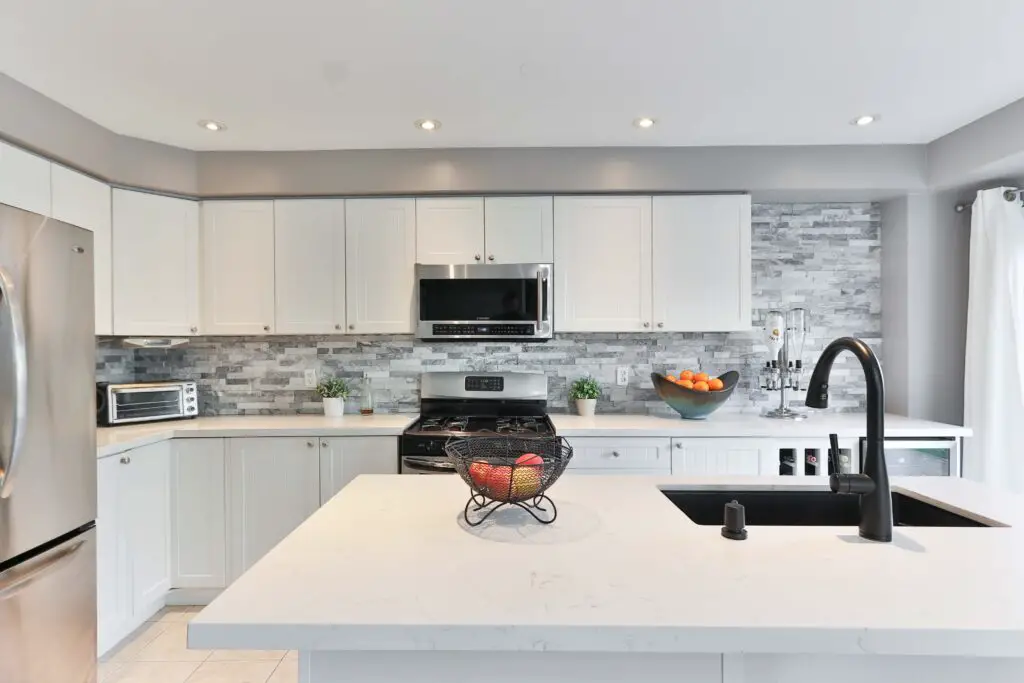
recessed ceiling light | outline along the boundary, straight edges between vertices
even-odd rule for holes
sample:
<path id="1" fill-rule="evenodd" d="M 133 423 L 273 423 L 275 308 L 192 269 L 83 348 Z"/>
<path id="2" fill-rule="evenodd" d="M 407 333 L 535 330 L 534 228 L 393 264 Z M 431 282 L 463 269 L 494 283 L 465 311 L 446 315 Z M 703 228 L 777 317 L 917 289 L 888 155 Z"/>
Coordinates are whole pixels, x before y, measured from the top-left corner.
<path id="1" fill-rule="evenodd" d="M 867 114 L 866 115 L 862 115 L 854 119 L 851 123 L 852 125 L 861 126 L 867 126 L 879 120 L 880 116 Z"/>
<path id="2" fill-rule="evenodd" d="M 655 119 L 648 117 L 641 117 L 634 120 L 634 126 L 643 129 L 647 129 L 653 127 L 656 123 Z"/>
<path id="3" fill-rule="evenodd" d="M 441 122 L 433 119 L 420 119 L 415 122 L 415 126 L 425 131 L 434 131 L 440 129 L 441 125 Z"/>
<path id="4" fill-rule="evenodd" d="M 214 132 L 218 132 L 226 130 L 227 126 L 225 124 L 212 120 L 201 120 L 197 122 L 199 126 L 209 131 Z"/>

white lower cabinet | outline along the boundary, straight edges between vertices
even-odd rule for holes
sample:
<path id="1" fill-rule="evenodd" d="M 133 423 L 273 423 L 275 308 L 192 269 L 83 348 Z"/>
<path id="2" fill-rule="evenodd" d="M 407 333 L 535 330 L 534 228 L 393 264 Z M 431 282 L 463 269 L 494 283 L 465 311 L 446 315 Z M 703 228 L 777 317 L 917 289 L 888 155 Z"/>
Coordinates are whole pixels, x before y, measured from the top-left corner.
<path id="1" fill-rule="evenodd" d="M 671 471 L 673 475 L 693 476 L 698 475 L 744 475 L 775 474 L 778 472 L 762 471 L 762 459 L 767 465 L 772 455 L 772 448 L 766 447 L 764 439 L 685 438 L 672 440 Z"/>
<path id="2" fill-rule="evenodd" d="M 98 649 L 102 654 L 161 608 L 170 585 L 169 541 L 170 531 L 169 477 L 171 442 L 161 442 L 102 459 L 98 463 L 98 557 L 97 561 L 99 630 Z"/>
<path id="3" fill-rule="evenodd" d="M 658 438 L 629 437 L 625 438 L 580 437 L 569 439 L 574 455 L 567 468 L 574 472 L 618 474 L 669 474 L 671 470 L 671 441 L 668 437 Z"/>
<path id="4" fill-rule="evenodd" d="M 361 474 L 398 474 L 397 448 L 394 437 L 372 437 L 363 437 L 321 438 L 320 443 L 320 505 L 324 504 L 357 476 Z"/>
<path id="5" fill-rule="evenodd" d="M 227 440 L 227 480 L 228 582 L 232 581 L 249 568 L 297 527 L 320 506 L 320 476 L 319 439 L 310 437 L 263 437 L 259 438 L 232 438 Z"/>
<path id="6" fill-rule="evenodd" d="M 225 440 L 220 438 L 173 439 L 170 476 L 171 501 L 171 587 L 190 589 L 221 589 L 227 585 L 227 557 L 225 499 Z"/>

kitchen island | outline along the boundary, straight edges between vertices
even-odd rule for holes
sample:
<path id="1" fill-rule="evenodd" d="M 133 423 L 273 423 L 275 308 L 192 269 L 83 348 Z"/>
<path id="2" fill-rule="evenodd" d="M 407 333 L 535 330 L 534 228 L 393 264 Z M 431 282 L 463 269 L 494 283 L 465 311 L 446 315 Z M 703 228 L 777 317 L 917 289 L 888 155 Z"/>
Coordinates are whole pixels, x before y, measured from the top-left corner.
<path id="1" fill-rule="evenodd" d="M 1024 503 L 967 481 L 948 478 L 894 479 L 893 489 L 997 526 L 990 528 L 897 528 L 891 545 L 862 541 L 855 527 L 750 527 L 748 541 L 726 541 L 716 526 L 697 526 L 658 490 L 700 487 L 822 487 L 814 478 L 721 478 L 589 477 L 569 473 L 549 491 L 560 510 L 555 524 L 541 527 L 513 509 L 472 530 L 460 518 L 468 490 L 458 477 L 359 476 L 226 590 L 189 625 L 190 647 L 226 649 L 299 649 L 300 679 L 306 683 L 366 681 L 720 681 L 724 683 L 896 681 L 1024 681 Z"/>

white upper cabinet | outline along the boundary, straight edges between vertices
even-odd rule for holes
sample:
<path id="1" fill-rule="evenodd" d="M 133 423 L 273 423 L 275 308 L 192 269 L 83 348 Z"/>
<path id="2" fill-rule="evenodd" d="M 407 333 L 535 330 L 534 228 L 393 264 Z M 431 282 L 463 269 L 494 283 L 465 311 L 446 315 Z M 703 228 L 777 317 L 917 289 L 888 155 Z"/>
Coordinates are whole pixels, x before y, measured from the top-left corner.
<path id="1" fill-rule="evenodd" d="M 554 201 L 555 295 L 555 330 L 562 332 L 575 331 L 636 332 L 651 328 L 651 270 L 652 266 L 651 215 L 651 197 L 556 197 Z"/>
<path id="2" fill-rule="evenodd" d="M 416 203 L 414 199 L 346 199 L 346 311 L 348 332 L 363 334 L 370 333 L 413 333 L 414 266 L 416 261 Z"/>
<path id="3" fill-rule="evenodd" d="M 53 164 L 51 169 L 52 191 L 52 216 L 56 219 L 88 230 L 93 233 L 94 286 L 95 298 L 95 331 L 97 335 L 113 335 L 112 310 L 112 227 L 111 188 L 106 184 L 60 165 Z"/>
<path id="4" fill-rule="evenodd" d="M 484 200 L 485 214 L 485 249 L 487 262 L 501 264 L 534 263 L 550 263 L 554 260 L 553 229 L 553 200 L 551 196 L 539 197 L 489 197 Z"/>
<path id="5" fill-rule="evenodd" d="M 51 163 L 45 159 L 22 150 L 16 147 L 0 142 L 0 203 L 5 204 L 46 216 L 51 216 Z"/>
<path id="6" fill-rule="evenodd" d="M 203 330 L 206 335 L 247 335 L 274 332 L 275 268 L 274 201 L 203 201 L 201 228 L 202 274 L 201 282 Z"/>
<path id="7" fill-rule="evenodd" d="M 483 262 L 485 248 L 484 239 L 484 198 L 466 198 L 426 198 L 416 199 L 416 262 L 426 264 L 466 264 Z"/>
<path id="8" fill-rule="evenodd" d="M 710 196 L 659 196 L 653 198 L 653 321 L 657 330 L 672 331 L 734 331 L 751 329 L 751 201 L 749 195 L 714 195 Z"/>
<path id="9" fill-rule="evenodd" d="M 345 200 L 323 200 L 278 200 L 274 202 L 275 314 L 275 332 L 282 334 L 327 334 L 345 330 Z"/>
<path id="10" fill-rule="evenodd" d="M 199 260 L 199 211 L 197 202 L 125 190 L 115 189 L 113 193 L 113 329 L 115 335 L 191 335 L 199 332 L 198 264 Z"/>

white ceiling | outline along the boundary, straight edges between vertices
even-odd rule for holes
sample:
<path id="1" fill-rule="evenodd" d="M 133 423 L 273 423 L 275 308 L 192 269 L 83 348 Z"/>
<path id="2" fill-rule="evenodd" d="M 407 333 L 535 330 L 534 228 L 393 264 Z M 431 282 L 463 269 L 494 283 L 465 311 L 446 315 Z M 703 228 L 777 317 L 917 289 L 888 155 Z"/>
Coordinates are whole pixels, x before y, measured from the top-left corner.
<path id="1" fill-rule="evenodd" d="M 0 71 L 116 132 L 194 149 L 320 149 L 441 147 L 919 143 L 930 141 L 1024 96 L 1024 2 L 1011 0 L 0 0 Z M 430 135 L 414 128 L 413 121 L 425 117 L 441 119 L 444 128 Z M 197 119 L 225 121 L 230 130 L 215 135 L 197 127 Z M 848 124 L 862 113 L 882 114 L 881 122 L 862 129 Z M 637 130 L 630 123 L 641 114 L 659 119 L 652 130 Z"/>

